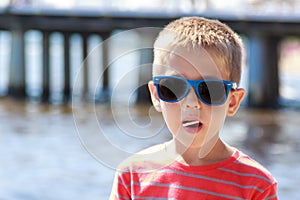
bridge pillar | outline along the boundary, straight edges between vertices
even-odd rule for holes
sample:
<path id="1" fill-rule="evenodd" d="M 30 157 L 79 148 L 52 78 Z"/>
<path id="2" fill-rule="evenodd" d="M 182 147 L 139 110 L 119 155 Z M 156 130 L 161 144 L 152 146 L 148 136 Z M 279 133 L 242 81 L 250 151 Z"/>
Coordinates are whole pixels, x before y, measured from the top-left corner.
<path id="1" fill-rule="evenodd" d="M 88 100 L 89 96 L 89 92 L 88 77 L 88 42 L 89 34 L 82 34 L 82 41 L 83 41 L 82 45 L 83 61 L 84 59 L 83 66 L 83 98 L 84 100 Z"/>
<path id="2" fill-rule="evenodd" d="M 279 106 L 278 102 L 279 92 L 279 86 L 278 63 L 279 54 L 278 51 L 278 45 L 281 38 L 276 36 L 267 36 L 260 34 L 253 34 L 249 39 L 249 77 L 249 86 L 248 105 L 249 107 L 270 108 L 275 108 Z"/>
<path id="3" fill-rule="evenodd" d="M 43 63 L 42 82 L 42 91 L 41 98 L 42 102 L 49 102 L 50 98 L 50 58 L 49 60 L 50 52 L 49 33 L 50 32 L 43 32 L 43 48 Z"/>
<path id="4" fill-rule="evenodd" d="M 71 76 L 70 67 L 70 34 L 68 33 L 64 33 L 64 80 L 63 97 L 63 101 L 64 103 L 68 103 L 70 101 L 71 97 L 70 74 Z"/>
<path id="5" fill-rule="evenodd" d="M 21 29 L 16 29 L 12 31 L 12 40 L 11 61 L 11 65 L 10 69 L 8 93 L 10 95 L 13 97 L 20 98 L 25 98 L 26 96 L 26 89 L 25 84 L 26 86 L 25 77 L 25 55 L 24 48 L 25 44 L 24 39 L 24 31 Z"/>
<path id="6" fill-rule="evenodd" d="M 141 40 L 140 49 L 140 55 L 139 78 L 137 93 L 137 103 L 147 103 L 151 102 L 150 94 L 148 88 L 148 83 L 151 79 L 152 75 L 153 55 L 153 46 L 155 38 L 156 37 L 158 33 L 158 29 L 152 29 L 154 30 L 147 29 L 143 30 L 141 28 L 138 32 L 140 36 L 140 42 Z"/>
<path id="7" fill-rule="evenodd" d="M 109 44 L 109 40 L 106 40 L 110 37 L 111 33 L 112 32 L 104 32 L 106 33 L 101 33 L 102 41 L 103 39 L 102 48 L 102 67 L 103 73 L 102 88 L 100 92 L 99 91 L 99 95 L 96 99 L 96 101 L 102 103 L 106 103 L 110 101 L 111 96 L 111 92 L 109 82 Z"/>

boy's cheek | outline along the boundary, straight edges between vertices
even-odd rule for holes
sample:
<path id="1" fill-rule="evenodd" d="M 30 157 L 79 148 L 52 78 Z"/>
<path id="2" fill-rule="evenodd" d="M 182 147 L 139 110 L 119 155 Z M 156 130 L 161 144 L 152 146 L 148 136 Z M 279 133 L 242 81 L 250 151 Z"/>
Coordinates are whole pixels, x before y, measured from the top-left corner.
<path id="1" fill-rule="evenodd" d="M 180 122 L 181 118 L 181 109 L 178 103 L 170 103 L 162 102 L 161 100 L 160 107 L 161 105 L 161 110 L 164 116 L 166 122 L 168 123 L 172 122 L 173 123 Z"/>
<path id="2" fill-rule="evenodd" d="M 212 109 L 210 122 L 211 126 L 215 126 L 218 130 L 224 123 L 227 115 L 227 111 L 225 106 L 220 106 L 220 107 L 216 109 Z"/>

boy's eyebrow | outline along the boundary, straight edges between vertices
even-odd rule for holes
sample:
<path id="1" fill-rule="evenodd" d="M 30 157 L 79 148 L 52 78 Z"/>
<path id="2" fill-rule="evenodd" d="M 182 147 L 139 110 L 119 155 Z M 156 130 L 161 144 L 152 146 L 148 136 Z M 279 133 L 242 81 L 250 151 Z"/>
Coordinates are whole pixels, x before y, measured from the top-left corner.
<path id="1" fill-rule="evenodd" d="M 177 76 L 184 77 L 182 74 L 176 73 L 171 73 L 168 75 L 173 76 Z"/>
<path id="2" fill-rule="evenodd" d="M 198 78 L 194 80 L 203 80 L 207 79 L 218 80 L 223 80 L 220 76 L 219 78 L 214 76 L 209 76 L 203 77 L 201 76 Z M 169 76 L 177 76 L 185 78 L 187 77 L 183 75 L 175 72 L 170 72 L 172 73 L 167 73 L 164 75 Z"/>
<path id="3" fill-rule="evenodd" d="M 168 72 L 170 73 L 166 72 L 165 75 L 170 76 L 176 76 L 185 77 L 180 74 L 176 72 L 172 71 L 173 72 Z"/>
<path id="4" fill-rule="evenodd" d="M 206 77 L 202 77 L 202 79 L 207 79 L 218 80 L 222 80 L 223 78 L 222 77 L 208 76 Z"/>

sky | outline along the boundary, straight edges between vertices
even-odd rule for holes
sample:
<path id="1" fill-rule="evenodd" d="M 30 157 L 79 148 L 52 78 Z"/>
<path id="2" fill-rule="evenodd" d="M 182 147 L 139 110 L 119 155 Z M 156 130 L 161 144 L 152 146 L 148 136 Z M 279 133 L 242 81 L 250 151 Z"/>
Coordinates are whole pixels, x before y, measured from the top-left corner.
<path id="1" fill-rule="evenodd" d="M 274 0 L 263 1 L 257 0 L 232 0 L 228 1 L 220 0 L 153 0 L 149 1 L 127 0 L 113 0 L 109 1 L 105 0 L 84 0 L 86 1 L 78 0 L 12 0 L 10 1 L 20 2 L 15 6 L 22 9 L 22 2 L 28 1 L 32 2 L 32 7 L 36 9 L 46 8 L 49 9 L 53 8 L 58 9 L 95 9 L 93 10 L 102 9 L 108 9 L 126 11 L 159 11 L 157 12 L 165 11 L 181 13 L 202 12 L 206 10 L 221 11 L 239 13 L 250 13 L 262 15 L 266 15 L 270 14 L 277 15 L 289 15 L 293 14 L 300 15 L 300 0 L 280 0 L 282 1 Z M 9 4 L 10 0 L 0 0 L 0 7 L 4 7 Z"/>
<path id="2" fill-rule="evenodd" d="M 110 1 L 100 0 L 87 0 L 83 1 L 77 0 L 28 0 L 33 2 L 34 7 L 51 7 L 59 9 L 68 9 L 81 7 L 82 8 L 98 8 L 102 7 L 111 8 L 116 8 L 120 10 L 137 10 L 141 8 L 148 10 L 167 9 L 171 10 L 187 12 L 197 7 L 197 10 L 201 10 L 205 9 L 207 5 L 206 2 L 209 2 L 210 6 L 218 10 L 222 9 L 233 10 L 239 10 L 244 9 L 247 1 L 239 0 L 224 1 L 222 0 L 154 0 L 148 1 L 126 0 L 114 0 Z M 4 7 L 8 4 L 10 0 L 0 0 L 0 6 Z M 27 0 L 13 0 L 20 2 L 24 2 Z"/>

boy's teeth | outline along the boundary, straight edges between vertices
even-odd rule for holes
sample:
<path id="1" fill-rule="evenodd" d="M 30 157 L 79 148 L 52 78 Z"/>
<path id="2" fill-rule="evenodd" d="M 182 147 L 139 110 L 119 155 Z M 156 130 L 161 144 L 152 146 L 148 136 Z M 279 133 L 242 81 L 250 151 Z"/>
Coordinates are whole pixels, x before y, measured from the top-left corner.
<path id="1" fill-rule="evenodd" d="M 184 122 L 183 125 L 185 127 L 197 124 L 201 123 L 198 121 L 190 121 L 188 122 Z"/>

